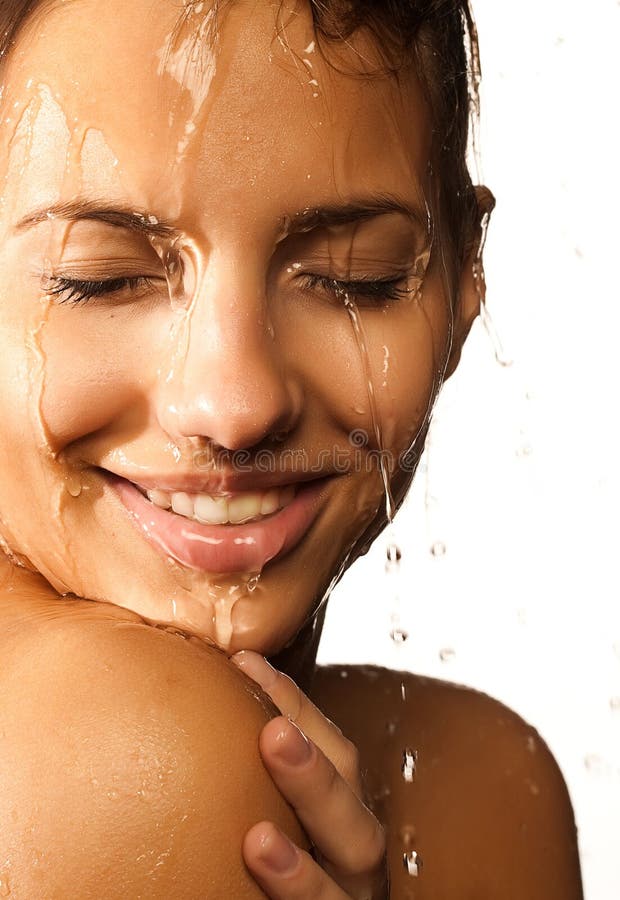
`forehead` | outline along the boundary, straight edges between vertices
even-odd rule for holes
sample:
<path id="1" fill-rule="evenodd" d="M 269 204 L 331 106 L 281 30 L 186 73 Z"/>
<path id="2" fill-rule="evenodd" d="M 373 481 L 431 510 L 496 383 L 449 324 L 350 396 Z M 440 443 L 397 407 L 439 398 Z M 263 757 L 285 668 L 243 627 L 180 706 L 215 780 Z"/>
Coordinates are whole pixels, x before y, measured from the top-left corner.
<path id="1" fill-rule="evenodd" d="M 365 74 L 378 65 L 376 47 L 362 34 L 321 54 L 308 4 L 235 0 L 217 12 L 209 2 L 199 2 L 182 9 L 170 0 L 71 0 L 42 7 L 24 29 L 5 71 L 4 106 L 12 111 L 13 133 L 21 127 L 45 142 L 46 166 L 37 170 L 39 195 L 49 189 L 53 199 L 75 190 L 75 178 L 66 178 L 69 159 L 81 168 L 78 179 L 96 195 L 117 193 L 148 209 L 173 203 L 179 215 L 198 215 L 206 197 L 214 210 L 226 203 L 227 215 L 247 217 L 270 200 L 275 206 L 293 198 L 300 205 L 371 190 L 420 196 L 430 145 L 430 122 L 419 83 L 413 71 L 401 79 Z"/>

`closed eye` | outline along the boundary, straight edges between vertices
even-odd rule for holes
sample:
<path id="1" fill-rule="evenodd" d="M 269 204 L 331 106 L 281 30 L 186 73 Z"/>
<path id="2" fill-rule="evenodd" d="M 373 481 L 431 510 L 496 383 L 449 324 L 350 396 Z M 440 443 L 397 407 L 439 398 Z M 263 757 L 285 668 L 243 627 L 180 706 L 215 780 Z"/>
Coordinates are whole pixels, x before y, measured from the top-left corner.
<path id="1" fill-rule="evenodd" d="M 404 299 L 413 295 L 419 288 L 417 280 L 405 275 L 394 278 L 365 278 L 346 281 L 315 274 L 306 274 L 301 276 L 303 287 L 309 290 L 320 290 L 341 301 L 347 298 L 354 301 L 379 305 Z"/>
<path id="2" fill-rule="evenodd" d="M 141 288 L 148 289 L 154 286 L 155 280 L 144 276 L 130 276 L 101 280 L 82 280 L 58 276 L 50 275 L 45 278 L 45 293 L 60 303 L 69 303 L 74 304 L 86 302 L 91 299 L 119 293 L 123 291 L 137 292 Z"/>

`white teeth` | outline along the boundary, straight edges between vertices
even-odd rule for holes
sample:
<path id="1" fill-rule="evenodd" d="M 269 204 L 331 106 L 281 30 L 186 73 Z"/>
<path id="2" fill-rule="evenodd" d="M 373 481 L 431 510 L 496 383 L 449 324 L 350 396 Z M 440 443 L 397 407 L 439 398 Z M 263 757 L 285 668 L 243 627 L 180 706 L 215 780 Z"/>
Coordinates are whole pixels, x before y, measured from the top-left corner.
<path id="1" fill-rule="evenodd" d="M 185 492 L 169 492 L 157 489 L 147 490 L 146 495 L 153 504 L 165 510 L 172 509 L 175 513 L 203 524 L 217 525 L 230 523 L 239 524 L 270 515 L 290 504 L 295 496 L 295 487 L 291 485 L 281 489 L 277 488 L 262 492 L 246 492 L 229 497 L 215 497 L 206 493 L 192 494 Z"/>
<path id="2" fill-rule="evenodd" d="M 147 490 L 147 495 L 151 502 L 163 509 L 169 509 L 171 506 L 171 498 L 169 493 L 159 490 Z"/>
<path id="3" fill-rule="evenodd" d="M 234 524 L 238 524 L 261 515 L 262 495 L 257 493 L 249 493 L 230 498 L 228 504 L 228 517 L 230 522 Z"/>
<path id="4" fill-rule="evenodd" d="M 260 511 L 261 516 L 268 515 L 274 512 L 278 509 L 279 501 L 279 491 L 275 490 L 272 490 L 265 493 L 262 499 Z"/>
<path id="5" fill-rule="evenodd" d="M 196 518 L 203 524 L 223 524 L 228 522 L 228 501 L 224 498 L 214 498 L 206 494 L 200 494 L 196 496 L 194 504 L 194 513 Z"/>
<path id="6" fill-rule="evenodd" d="M 183 516 L 190 518 L 194 516 L 194 504 L 192 499 L 189 494 L 182 492 L 176 492 L 172 494 L 171 504 L 173 511 Z"/>

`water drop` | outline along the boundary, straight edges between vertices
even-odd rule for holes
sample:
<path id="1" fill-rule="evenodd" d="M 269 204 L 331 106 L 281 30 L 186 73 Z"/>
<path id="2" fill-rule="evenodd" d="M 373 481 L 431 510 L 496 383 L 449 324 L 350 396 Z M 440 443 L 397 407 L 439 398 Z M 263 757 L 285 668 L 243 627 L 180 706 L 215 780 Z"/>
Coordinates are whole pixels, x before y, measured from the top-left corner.
<path id="1" fill-rule="evenodd" d="M 517 449 L 516 454 L 517 458 L 526 458 L 532 455 L 533 450 L 529 443 L 525 443 Z"/>
<path id="2" fill-rule="evenodd" d="M 7 873 L 3 873 L 0 877 L 0 897 L 8 897 L 11 893 L 11 889 Z"/>
<path id="3" fill-rule="evenodd" d="M 401 628 L 393 628 L 390 633 L 390 637 L 394 644 L 398 645 L 402 645 L 408 640 L 409 636 L 408 632 L 407 632 Z"/>
<path id="4" fill-rule="evenodd" d="M 413 877 L 417 877 L 420 875 L 422 867 L 422 861 L 419 855 L 416 851 L 411 851 L 408 853 L 403 853 L 403 864 L 408 874 Z"/>
<path id="5" fill-rule="evenodd" d="M 393 574 L 398 571 L 400 566 L 400 562 L 402 558 L 402 554 L 400 548 L 394 543 L 390 543 L 387 548 L 386 557 L 386 572 Z"/>
<path id="6" fill-rule="evenodd" d="M 392 721 L 388 721 L 386 724 L 386 728 L 387 734 L 391 737 L 395 736 L 396 728 L 396 722 Z"/>
<path id="7" fill-rule="evenodd" d="M 404 682 L 401 682 L 401 698 L 404 703 L 406 700 L 406 688 Z"/>
<path id="8" fill-rule="evenodd" d="M 430 554 L 436 558 L 438 558 L 445 556 L 447 551 L 447 548 L 444 542 L 440 541 L 437 541 L 432 544 Z"/>
<path id="9" fill-rule="evenodd" d="M 66 478 L 65 486 L 67 491 L 71 497 L 76 498 L 81 495 L 83 487 L 81 479 L 78 474 L 72 473 Z"/>
<path id="10" fill-rule="evenodd" d="M 347 679 L 349 675 L 348 671 L 343 669 L 343 670 L 340 671 L 340 678 L 343 679 Z"/>
<path id="11" fill-rule="evenodd" d="M 418 752 L 413 750 L 410 748 L 406 748 L 403 752 L 403 760 L 401 770 L 404 780 L 408 783 L 412 783 L 414 779 L 416 772 L 418 757 Z"/>
<path id="12" fill-rule="evenodd" d="M 442 648 L 439 652 L 439 657 L 442 662 L 449 662 L 453 660 L 456 655 L 456 651 L 451 648 Z"/>
<path id="13" fill-rule="evenodd" d="M 620 711 L 620 696 L 617 696 L 610 698 L 609 704 L 612 711 Z"/>
<path id="14" fill-rule="evenodd" d="M 248 581 L 246 586 L 249 593 L 253 593 L 257 588 L 259 584 L 260 578 L 260 574 L 254 574 Z"/>

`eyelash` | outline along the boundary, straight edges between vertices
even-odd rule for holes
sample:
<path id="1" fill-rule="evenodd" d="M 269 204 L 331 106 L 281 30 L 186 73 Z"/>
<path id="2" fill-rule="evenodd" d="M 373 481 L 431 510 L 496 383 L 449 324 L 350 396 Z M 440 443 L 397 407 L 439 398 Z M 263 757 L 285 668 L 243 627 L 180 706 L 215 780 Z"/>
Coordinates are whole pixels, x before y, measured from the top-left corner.
<path id="1" fill-rule="evenodd" d="M 412 289 L 407 287 L 407 276 L 390 279 L 379 279 L 365 278 L 348 281 L 343 281 L 315 274 L 302 275 L 303 287 L 308 290 L 320 289 L 327 292 L 334 298 L 340 300 L 345 296 L 357 302 L 379 305 L 403 299 L 412 293 Z M 46 289 L 46 295 L 56 298 L 58 303 L 69 303 L 74 305 L 128 289 L 134 291 L 141 287 L 152 286 L 153 280 L 143 276 L 122 277 L 104 280 L 79 280 L 56 276 L 48 276 L 47 283 L 51 286 Z"/>
<path id="2" fill-rule="evenodd" d="M 52 287 L 46 288 L 46 294 L 51 297 L 56 298 L 58 303 L 69 303 L 73 304 L 84 303 L 91 299 L 113 294 L 125 289 L 135 290 L 140 287 L 153 285 L 152 279 L 142 276 L 121 277 L 117 278 L 97 281 L 93 280 L 79 280 L 56 276 L 49 276 L 46 283 Z"/>
<path id="3" fill-rule="evenodd" d="M 365 278 L 348 281 L 343 281 L 324 276 L 313 274 L 303 276 L 306 289 L 312 290 L 318 288 L 326 291 L 340 301 L 345 297 L 357 302 L 379 305 L 383 303 L 394 302 L 405 298 L 411 295 L 412 289 L 407 285 L 408 277 L 403 275 L 397 278 L 381 279 Z"/>

